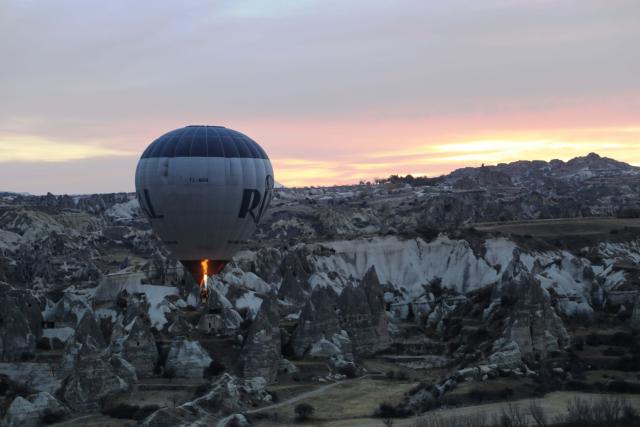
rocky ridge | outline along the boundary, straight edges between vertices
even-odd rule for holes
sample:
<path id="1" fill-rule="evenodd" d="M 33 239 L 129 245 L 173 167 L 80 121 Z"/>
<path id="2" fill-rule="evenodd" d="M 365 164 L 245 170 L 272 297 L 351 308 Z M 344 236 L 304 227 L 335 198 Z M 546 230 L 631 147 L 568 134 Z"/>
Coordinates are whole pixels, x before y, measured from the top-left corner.
<path id="1" fill-rule="evenodd" d="M 638 168 L 591 155 L 570 162 L 524 163 L 460 170 L 422 186 L 408 179 L 391 179 L 377 184 L 327 188 L 279 189 L 256 239 L 211 281 L 212 291 L 207 307 L 201 303 L 197 286 L 151 234 L 132 195 L 52 196 L 0 195 L 0 301 L 6 309 L 0 317 L 0 373 L 37 388 L 8 402 L 4 420 L 16 420 L 34 404 L 34 393 L 49 393 L 55 401 L 47 407 L 94 413 L 139 384 L 166 378 L 205 382 L 206 394 L 151 415 L 143 423 L 220 421 L 246 410 L 249 404 L 266 404 L 268 384 L 294 376 L 301 359 L 329 368 L 327 377 L 314 376 L 314 381 L 340 378 L 343 372 L 357 372 L 365 358 L 411 356 L 418 361 L 400 363 L 420 369 L 447 368 L 452 374 L 405 405 L 422 409 L 425 399 L 439 400 L 460 381 L 479 381 L 499 375 L 539 375 L 547 369 L 565 369 L 577 341 L 575 325 L 605 320 L 617 328 L 638 328 L 637 302 L 640 289 L 640 225 L 633 216 L 640 199 Z M 521 220 L 506 227 L 480 221 Z M 557 228 L 554 218 L 574 231 Z M 535 228 L 539 220 L 551 233 Z M 54 409 L 63 418 L 70 411 Z"/>

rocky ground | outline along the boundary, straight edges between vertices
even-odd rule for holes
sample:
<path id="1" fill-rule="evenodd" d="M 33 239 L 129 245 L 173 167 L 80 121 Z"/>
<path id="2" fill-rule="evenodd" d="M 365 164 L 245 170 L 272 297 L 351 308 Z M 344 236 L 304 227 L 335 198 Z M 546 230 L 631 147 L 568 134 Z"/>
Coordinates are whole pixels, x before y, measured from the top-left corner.
<path id="1" fill-rule="evenodd" d="M 8 427 L 60 423 L 68 425 L 281 425 L 294 422 L 293 407 L 302 402 L 314 406 L 313 422 L 333 424 L 349 418 L 365 419 L 416 416 L 438 408 L 542 397 L 552 392 L 640 393 L 640 169 L 592 154 L 566 162 L 520 162 L 490 167 L 462 169 L 436 179 L 397 177 L 353 186 L 277 190 L 271 207 L 254 239 L 213 281 L 213 292 L 207 304 L 202 304 L 196 284 L 153 236 L 132 194 L 61 196 L 0 195 L 0 417 Z"/>

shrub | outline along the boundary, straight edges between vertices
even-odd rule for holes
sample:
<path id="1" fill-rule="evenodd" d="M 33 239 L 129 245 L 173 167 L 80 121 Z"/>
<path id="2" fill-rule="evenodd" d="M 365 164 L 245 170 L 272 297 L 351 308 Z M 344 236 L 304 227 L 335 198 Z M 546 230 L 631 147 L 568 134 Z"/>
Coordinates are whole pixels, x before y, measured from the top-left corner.
<path id="1" fill-rule="evenodd" d="M 305 403 L 299 403 L 294 409 L 295 414 L 297 422 L 298 421 L 304 421 L 310 419 L 313 414 L 315 410 L 315 409 L 312 405 Z"/>
<path id="2" fill-rule="evenodd" d="M 125 403 L 121 403 L 116 405 L 107 407 L 108 408 L 103 409 L 102 413 L 109 416 L 114 418 L 125 419 L 134 419 L 134 416 L 140 408 L 136 405 L 130 405 Z"/>
<path id="3" fill-rule="evenodd" d="M 54 424 L 63 421 L 66 416 L 66 414 L 62 411 L 56 411 L 48 408 L 43 412 L 42 419 L 43 424 Z"/>
<path id="4" fill-rule="evenodd" d="M 204 377 L 207 378 L 211 378 L 216 376 L 222 373 L 226 370 L 225 366 L 220 363 L 219 361 L 215 360 L 213 360 L 204 372 Z"/>
<path id="5" fill-rule="evenodd" d="M 355 365 L 350 363 L 348 364 L 340 367 L 338 370 L 339 373 L 349 378 L 355 378 L 357 375 L 357 369 Z"/>
<path id="6" fill-rule="evenodd" d="M 411 415 L 411 413 L 403 408 L 397 407 L 387 402 L 382 402 L 379 406 L 374 413 L 374 417 L 386 419 L 391 418 L 403 418 L 407 417 Z"/>
<path id="7" fill-rule="evenodd" d="M 398 371 L 396 374 L 396 379 L 397 379 L 401 381 L 407 381 L 409 378 L 408 374 L 406 372 L 402 371 Z"/>

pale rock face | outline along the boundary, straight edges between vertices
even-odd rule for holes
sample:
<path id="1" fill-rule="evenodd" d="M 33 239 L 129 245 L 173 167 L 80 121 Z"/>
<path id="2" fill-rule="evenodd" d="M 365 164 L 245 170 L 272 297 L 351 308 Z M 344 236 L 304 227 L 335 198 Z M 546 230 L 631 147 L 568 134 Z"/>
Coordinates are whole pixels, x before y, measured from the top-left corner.
<path id="1" fill-rule="evenodd" d="M 312 357 L 328 359 L 331 364 L 336 368 L 343 368 L 349 365 L 353 365 L 353 356 L 351 342 L 345 330 L 335 334 L 329 339 L 323 338 L 313 344 L 308 354 L 308 355 Z"/>
<path id="2" fill-rule="evenodd" d="M 356 284 L 373 265 L 381 283 L 388 283 L 397 288 L 405 288 L 407 298 L 416 298 L 423 294 L 423 285 L 437 278 L 441 279 L 443 287 L 463 292 L 479 288 L 495 282 L 499 278 L 496 270 L 485 260 L 474 253 L 468 242 L 461 240 L 453 240 L 442 236 L 430 242 L 426 242 L 420 238 L 403 240 L 395 236 L 388 236 L 368 239 L 356 239 L 348 241 L 339 241 L 325 242 L 321 245 L 331 251 L 312 256 L 315 271 L 310 280 L 316 286 L 321 284 L 332 286 L 339 290 L 350 284 Z"/>
<path id="3" fill-rule="evenodd" d="M 223 325 L 223 332 L 226 334 L 231 334 L 239 329 L 243 320 L 241 315 L 233 308 L 224 308 L 222 312 Z"/>
<path id="4" fill-rule="evenodd" d="M 510 369 L 514 369 L 522 366 L 522 354 L 518 345 L 515 341 L 510 341 L 505 344 L 503 339 L 495 342 L 494 349 L 497 345 L 499 347 L 488 359 L 489 363 L 497 365 L 499 368 Z"/>
<path id="5" fill-rule="evenodd" d="M 330 341 L 334 344 L 340 349 L 340 353 L 343 358 L 348 361 L 353 361 L 353 348 L 351 340 L 348 334 L 345 330 L 342 330 L 330 337 Z"/>
<path id="6" fill-rule="evenodd" d="M 178 378 L 203 378 L 205 369 L 211 364 L 212 360 L 208 353 L 202 347 L 198 341 L 190 341 L 183 338 L 179 338 L 172 343 L 165 364 L 165 372 Z"/>
<path id="7" fill-rule="evenodd" d="M 42 392 L 28 396 L 26 399 L 18 396 L 11 405 L 7 413 L 5 420 L 8 427 L 38 426 L 41 425 L 45 416 L 53 416 L 57 419 L 63 419 L 69 415 L 69 410 L 53 396 L 46 392 Z"/>
<path id="8" fill-rule="evenodd" d="M 14 399 L 9 408 L 5 417 L 5 422 L 8 427 L 38 427 L 40 424 L 40 415 L 36 410 L 35 406 L 28 400 L 19 396 Z"/>
<path id="9" fill-rule="evenodd" d="M 279 371 L 282 372 L 290 374 L 297 373 L 298 369 L 292 362 L 285 358 L 282 358 L 279 363 Z"/>
<path id="10" fill-rule="evenodd" d="M 328 358 L 342 354 L 340 348 L 332 342 L 326 339 L 322 339 L 315 343 L 314 343 L 309 352 L 309 356 L 313 357 L 324 358 Z"/>

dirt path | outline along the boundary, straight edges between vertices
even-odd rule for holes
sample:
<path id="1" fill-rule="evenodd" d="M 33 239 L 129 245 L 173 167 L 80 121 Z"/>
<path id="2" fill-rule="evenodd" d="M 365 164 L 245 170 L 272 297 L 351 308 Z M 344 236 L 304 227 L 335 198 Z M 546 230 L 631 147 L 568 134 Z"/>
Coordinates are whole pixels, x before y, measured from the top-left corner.
<path id="1" fill-rule="evenodd" d="M 317 396 L 321 394 L 334 387 L 341 385 L 346 384 L 357 381 L 363 379 L 369 375 L 366 375 L 361 377 L 353 379 L 340 381 L 335 382 L 327 384 L 310 391 L 305 392 L 281 402 L 276 403 L 268 406 L 247 411 L 248 414 L 254 414 L 267 411 L 276 409 L 296 403 L 302 400 Z"/>

